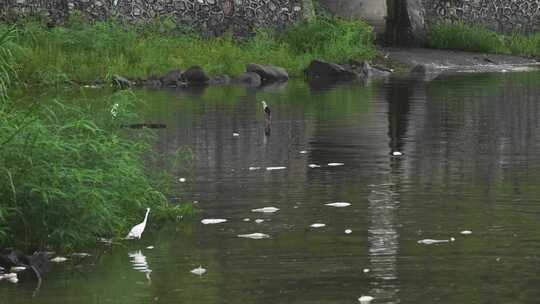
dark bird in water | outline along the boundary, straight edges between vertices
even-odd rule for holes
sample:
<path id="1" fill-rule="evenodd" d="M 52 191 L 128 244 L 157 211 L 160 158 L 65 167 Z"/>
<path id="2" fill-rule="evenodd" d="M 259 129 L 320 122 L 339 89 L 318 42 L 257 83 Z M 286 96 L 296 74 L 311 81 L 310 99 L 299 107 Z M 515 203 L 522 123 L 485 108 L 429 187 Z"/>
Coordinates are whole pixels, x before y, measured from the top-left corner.
<path id="1" fill-rule="evenodd" d="M 266 119 L 269 121 L 271 118 L 271 111 L 269 107 L 264 100 L 263 102 L 262 100 L 263 109 L 266 115 Z"/>
<path id="2" fill-rule="evenodd" d="M 271 121 L 271 111 L 269 107 L 264 100 L 263 102 L 262 100 L 263 110 L 265 114 L 265 138 L 269 136 L 270 136 L 271 128 L 270 129 Z"/>

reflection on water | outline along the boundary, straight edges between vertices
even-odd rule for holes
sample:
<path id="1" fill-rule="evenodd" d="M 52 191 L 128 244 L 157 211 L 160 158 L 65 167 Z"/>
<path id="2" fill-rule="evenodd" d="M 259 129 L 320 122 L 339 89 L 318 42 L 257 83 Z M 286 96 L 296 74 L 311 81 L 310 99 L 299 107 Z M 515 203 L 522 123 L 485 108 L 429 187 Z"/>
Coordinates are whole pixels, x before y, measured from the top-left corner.
<path id="1" fill-rule="evenodd" d="M 148 284 L 151 284 L 151 276 L 150 276 L 152 271 L 149 267 L 146 257 L 142 252 L 141 250 L 136 250 L 138 251 L 133 251 L 128 253 L 129 256 L 133 265 L 133 269 L 143 273 L 145 273 L 146 278 L 148 282 Z"/>
<path id="2" fill-rule="evenodd" d="M 374 285 L 370 294 L 380 300 L 385 300 L 389 303 L 395 303 L 398 290 L 397 258 L 399 247 L 399 236 L 396 222 L 398 203 L 397 193 L 393 192 L 390 188 L 395 184 L 390 183 L 370 185 L 370 193 L 368 196 L 368 216 L 370 220 L 368 231 L 369 250 L 371 274 L 380 284 Z"/>
<path id="3" fill-rule="evenodd" d="M 191 223 L 167 226 L 158 231 L 151 225 L 141 240 L 104 251 L 94 263 L 57 268 L 44 281 L 39 295 L 33 299 L 23 286 L 0 285 L 0 299 L 10 299 L 10 303 L 268 303 L 354 303 L 362 294 L 375 297 L 374 303 L 536 303 L 539 297 L 540 204 L 540 72 L 498 74 L 446 75 L 429 82 L 403 79 L 320 88 L 294 81 L 274 87 L 254 90 L 233 86 L 217 86 L 188 91 L 168 91 L 138 92 L 151 106 L 144 123 L 164 123 L 168 128 L 156 130 L 159 139 L 154 149 L 164 156 L 182 146 L 189 146 L 195 155 L 191 170 L 180 169 L 171 173 L 186 180 L 176 184 L 186 194 L 179 200 L 196 200 L 201 211 L 200 217 Z M 266 100 L 272 109 L 271 131 L 262 110 L 260 100 Z M 254 215 L 251 210 L 271 206 L 279 208 L 279 213 Z M 422 239 L 445 240 L 455 236 L 455 241 L 442 244 L 423 245 L 416 242 Z M 260 232 L 271 237 L 255 240 L 236 236 Z M 204 218 L 229 220 L 219 225 L 205 225 L 199 222 Z M 194 276 L 190 271 L 201 265 L 208 271 L 204 276 Z M 330 208 L 326 203 L 351 202 L 347 208 Z M 154 250 L 138 250 L 150 244 L 155 245 Z M 473 230 L 473 235 L 460 235 L 462 230 Z M 312 223 L 324 223 L 325 227 L 311 228 Z M 281 170 L 265 170 L 269 167 L 287 167 Z M 141 285 L 142 272 L 148 278 Z"/>

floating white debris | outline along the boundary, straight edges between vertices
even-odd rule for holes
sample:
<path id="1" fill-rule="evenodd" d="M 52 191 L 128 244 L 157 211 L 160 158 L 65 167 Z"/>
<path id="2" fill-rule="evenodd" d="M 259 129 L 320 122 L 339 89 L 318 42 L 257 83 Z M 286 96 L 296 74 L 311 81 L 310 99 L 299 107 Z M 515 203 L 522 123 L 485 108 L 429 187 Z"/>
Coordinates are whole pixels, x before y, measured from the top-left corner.
<path id="1" fill-rule="evenodd" d="M 360 303 L 365 304 L 367 304 L 374 300 L 374 297 L 370 296 L 363 296 L 365 295 L 362 296 L 358 299 Z"/>
<path id="2" fill-rule="evenodd" d="M 248 222 L 252 219 L 248 218 L 244 218 L 243 220 L 244 222 Z"/>
<path id="3" fill-rule="evenodd" d="M 320 168 L 321 166 L 322 165 L 313 164 L 309 164 L 308 167 L 311 168 Z"/>
<path id="4" fill-rule="evenodd" d="M 324 205 L 329 206 L 339 208 L 347 207 L 351 205 L 350 203 L 344 202 L 337 202 L 333 203 L 329 203 Z"/>
<path id="5" fill-rule="evenodd" d="M 239 235 L 237 236 L 243 238 L 258 239 L 262 239 L 269 238 L 270 236 L 266 234 L 262 233 L 252 233 L 250 234 L 245 234 Z"/>
<path id="6" fill-rule="evenodd" d="M 262 219 L 257 219 L 254 221 L 258 224 L 262 223 L 263 222 L 265 221 Z"/>
<path id="7" fill-rule="evenodd" d="M 101 243 L 108 244 L 108 245 L 112 244 L 113 240 L 112 239 L 102 238 L 98 238 L 97 241 Z"/>
<path id="8" fill-rule="evenodd" d="M 90 88 L 95 89 L 100 87 L 96 85 L 86 84 L 88 85 L 83 85 L 83 88 Z"/>
<path id="9" fill-rule="evenodd" d="M 343 163 L 328 163 L 327 165 L 331 167 L 339 166 L 343 166 L 345 164 Z"/>
<path id="10" fill-rule="evenodd" d="M 326 226 L 326 224 L 322 223 L 315 223 L 311 225 L 310 226 L 310 227 L 315 228 L 321 228 Z"/>
<path id="11" fill-rule="evenodd" d="M 426 239 L 422 239 L 424 240 L 420 240 L 416 243 L 421 244 L 423 244 L 428 245 L 440 243 L 447 243 L 450 241 L 448 240 L 444 240 Z"/>
<path id="12" fill-rule="evenodd" d="M 4 274 L 2 277 L 2 279 L 6 279 L 7 280 L 13 278 L 17 278 L 17 274 L 15 273 L 6 273 L 8 274 Z"/>
<path id="13" fill-rule="evenodd" d="M 453 238 L 452 236 L 450 239 L 451 242 L 454 242 L 455 240 L 454 236 Z"/>
<path id="14" fill-rule="evenodd" d="M 267 171 L 282 170 L 286 169 L 286 167 L 284 166 L 278 166 L 274 167 L 267 167 L 266 169 Z"/>
<path id="15" fill-rule="evenodd" d="M 235 132 L 231 135 L 233 135 L 233 137 L 239 137 L 240 135 L 241 134 Z"/>
<path id="16" fill-rule="evenodd" d="M 260 167 L 249 167 L 250 172 L 251 171 L 259 170 L 262 168 Z"/>
<path id="17" fill-rule="evenodd" d="M 298 153 L 302 154 L 306 154 L 309 152 L 305 150 L 303 150 Z"/>
<path id="18" fill-rule="evenodd" d="M 200 265 L 199 267 L 192 270 L 190 272 L 193 274 L 201 276 L 207 272 L 207 270 L 206 269 L 201 267 Z"/>
<path id="19" fill-rule="evenodd" d="M 186 182 L 186 178 L 179 178 L 179 180 L 178 178 L 179 182 L 183 183 Z"/>
<path id="20" fill-rule="evenodd" d="M 146 249 L 151 249 L 149 250 L 156 248 L 153 246 L 147 246 Z"/>
<path id="21" fill-rule="evenodd" d="M 368 268 L 364 268 L 363 271 L 363 273 L 369 273 L 370 271 L 370 269 Z"/>
<path id="22" fill-rule="evenodd" d="M 212 224 L 218 224 L 222 223 L 227 222 L 227 219 L 204 219 L 200 221 L 202 222 L 201 223 L 205 225 Z"/>
<path id="23" fill-rule="evenodd" d="M 73 257 L 84 258 L 91 256 L 89 253 L 86 253 L 83 252 L 79 253 L 73 253 L 72 255 Z"/>
<path id="24" fill-rule="evenodd" d="M 67 258 L 58 256 L 59 257 L 56 257 L 50 260 L 52 262 L 57 263 L 61 263 L 67 261 Z"/>
<path id="25" fill-rule="evenodd" d="M 395 156 L 402 156 L 403 154 L 404 153 L 397 151 L 392 152 L 392 155 Z"/>
<path id="26" fill-rule="evenodd" d="M 465 230 L 460 232 L 462 235 L 468 235 L 472 234 L 472 231 L 468 230 Z"/>
<path id="27" fill-rule="evenodd" d="M 21 266 L 14 266 L 10 268 L 10 272 L 15 273 L 23 271 L 27 269 L 27 267 Z"/>
<path id="28" fill-rule="evenodd" d="M 352 230 L 351 229 L 347 229 L 343 232 L 345 232 L 345 234 L 351 234 L 352 232 Z"/>
<path id="29" fill-rule="evenodd" d="M 270 213 L 274 213 L 278 211 L 279 211 L 279 209 L 275 207 L 265 207 L 263 208 L 253 209 L 250 211 L 255 212 Z"/>
<path id="30" fill-rule="evenodd" d="M 13 277 L 11 277 L 7 279 L 9 282 L 13 283 L 17 283 L 19 281 L 17 276 Z"/>

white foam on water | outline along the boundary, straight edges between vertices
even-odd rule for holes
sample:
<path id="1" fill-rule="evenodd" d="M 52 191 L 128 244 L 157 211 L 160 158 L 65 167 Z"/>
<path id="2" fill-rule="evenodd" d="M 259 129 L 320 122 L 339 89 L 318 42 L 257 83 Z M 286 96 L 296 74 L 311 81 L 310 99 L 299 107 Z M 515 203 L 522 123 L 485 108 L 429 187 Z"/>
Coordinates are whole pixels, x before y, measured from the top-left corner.
<path id="1" fill-rule="evenodd" d="M 249 234 L 242 234 L 237 236 L 243 238 L 258 239 L 262 239 L 269 238 L 270 236 L 266 234 L 262 233 L 253 233 Z"/>
<path id="2" fill-rule="evenodd" d="M 315 228 L 321 228 L 326 226 L 326 224 L 322 223 L 315 223 L 311 225 L 310 226 L 310 227 Z"/>
<path id="3" fill-rule="evenodd" d="M 327 166 L 331 167 L 340 166 L 344 166 L 344 163 L 328 163 Z"/>
<path id="4" fill-rule="evenodd" d="M 427 239 L 422 239 L 424 240 L 420 240 L 416 243 L 421 244 L 423 244 L 428 245 L 442 243 L 447 243 L 450 241 L 445 239 L 445 240 Z"/>
<path id="5" fill-rule="evenodd" d="M 193 274 L 201 276 L 207 272 L 207 270 L 201 266 L 199 266 L 199 267 L 192 270 L 190 272 Z"/>
<path id="6" fill-rule="evenodd" d="M 255 212 L 270 213 L 274 213 L 281 210 L 275 207 L 265 207 L 263 208 L 253 209 L 250 211 Z"/>
<path id="7" fill-rule="evenodd" d="M 202 222 L 201 223 L 205 225 L 214 224 L 218 224 L 222 223 L 227 222 L 227 219 L 204 219 L 200 221 Z"/>
<path id="8" fill-rule="evenodd" d="M 347 207 L 351 205 L 350 203 L 344 202 L 334 202 L 336 203 L 332 203 L 324 204 L 327 206 L 339 208 Z"/>
<path id="9" fill-rule="evenodd" d="M 266 170 L 268 171 L 283 170 L 287 168 L 288 167 L 282 166 L 278 166 L 274 167 L 267 167 Z"/>
<path id="10" fill-rule="evenodd" d="M 364 296 L 364 295 L 359 298 L 358 299 L 359 302 L 363 304 L 365 304 L 369 303 L 374 300 L 374 297 L 370 296 Z"/>

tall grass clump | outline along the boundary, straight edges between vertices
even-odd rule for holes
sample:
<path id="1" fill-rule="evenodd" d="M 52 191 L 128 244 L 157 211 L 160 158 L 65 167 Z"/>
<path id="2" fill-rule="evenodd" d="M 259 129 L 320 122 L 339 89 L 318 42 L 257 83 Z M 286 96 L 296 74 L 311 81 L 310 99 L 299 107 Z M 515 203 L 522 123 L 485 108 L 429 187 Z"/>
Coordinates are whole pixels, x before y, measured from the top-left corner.
<path id="1" fill-rule="evenodd" d="M 320 16 L 311 22 L 302 22 L 279 31 L 266 29 L 260 30 L 252 37 L 245 40 L 236 40 L 230 35 L 214 38 L 206 38 L 189 29 L 177 28 L 175 22 L 167 19 L 144 26 L 127 25 L 112 21 L 89 23 L 74 20 L 68 26 L 49 28 L 38 22 L 27 22 L 18 25 L 18 33 L 15 40 L 21 49 L 14 53 L 16 60 L 15 66 L 22 81 L 32 84 L 54 84 L 62 82 L 84 82 L 108 79 L 111 75 L 118 74 L 133 78 L 159 74 L 178 68 L 185 69 L 193 65 L 199 65 L 212 74 L 237 74 L 245 70 L 245 64 L 253 62 L 280 65 L 288 69 L 291 75 L 301 75 L 302 70 L 311 59 L 318 58 L 334 61 L 343 62 L 349 59 L 368 59 L 374 57 L 376 53 L 373 43 L 374 35 L 370 26 L 361 22 L 346 21 L 335 17 Z"/>
<path id="2" fill-rule="evenodd" d="M 494 53 L 503 53 L 508 52 L 504 36 L 478 25 L 471 25 L 461 22 L 455 23 L 439 23 L 432 27 L 428 35 L 427 43 L 429 47 L 441 49 L 451 49 L 467 51 Z"/>
<path id="3" fill-rule="evenodd" d="M 133 224 L 140 222 L 146 207 L 152 208 L 151 217 L 153 221 L 176 217 L 191 212 L 190 205 L 170 205 L 163 186 L 144 165 L 144 161 L 151 152 L 150 146 L 151 134 L 130 138 L 121 132 L 120 125 L 136 116 L 134 109 L 140 106 L 132 92 L 119 92 L 99 100 L 57 101 L 45 104 L 36 101 L 30 104 L 15 102 L 4 97 L 0 113 L 0 247 L 8 245 L 38 249 L 48 247 L 72 248 L 95 242 L 97 237 L 123 236 Z M 11 35 L 7 35 L 0 42 L 1 79 L 10 79 L 9 70 L 14 54 L 4 51 Z M 115 115 L 111 115 L 111 107 L 116 108 Z M 4 81 L 6 87 L 10 81 Z"/>
<path id="4" fill-rule="evenodd" d="M 287 44 L 292 52 L 298 56 L 304 54 L 308 54 L 313 58 L 320 58 L 340 62 L 345 62 L 350 59 L 366 59 L 376 57 L 376 51 L 374 47 L 374 32 L 370 26 L 360 21 L 349 21 L 335 17 L 319 16 L 313 21 L 305 21 L 287 29 L 279 36 L 281 41 Z"/>
<path id="5" fill-rule="evenodd" d="M 514 55 L 530 57 L 540 59 L 540 33 L 535 33 L 527 36 L 521 35 L 515 35 L 511 37 L 508 41 L 508 46 L 510 53 Z"/>
<path id="6" fill-rule="evenodd" d="M 445 49 L 451 49 L 467 51 L 501 54 L 510 54 L 520 56 L 536 58 L 540 58 L 540 34 L 534 33 L 528 35 L 520 34 L 507 35 L 495 32 L 478 25 L 471 25 L 461 22 L 455 23 L 440 23 L 434 26 L 430 31 L 428 35 L 427 45 L 432 48 Z"/>

